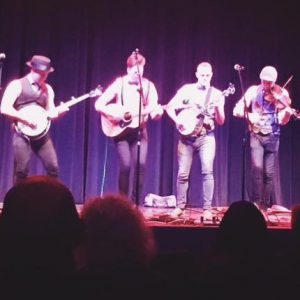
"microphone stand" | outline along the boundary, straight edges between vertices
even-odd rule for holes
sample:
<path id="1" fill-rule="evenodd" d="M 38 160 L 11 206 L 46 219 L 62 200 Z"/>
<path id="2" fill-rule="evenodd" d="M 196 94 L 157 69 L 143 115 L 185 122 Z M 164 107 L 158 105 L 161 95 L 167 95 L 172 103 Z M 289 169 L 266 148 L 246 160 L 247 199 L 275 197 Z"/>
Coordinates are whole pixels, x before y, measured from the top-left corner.
<path id="1" fill-rule="evenodd" d="M 0 92 L 2 89 L 2 75 L 3 63 L 4 62 L 0 61 Z"/>
<path id="2" fill-rule="evenodd" d="M 137 49 L 133 52 L 135 56 L 135 58 L 137 71 L 139 83 L 139 86 L 138 91 L 140 96 L 139 99 L 138 123 L 138 129 L 137 146 L 136 170 L 136 181 L 135 192 L 136 196 L 135 199 L 136 207 L 138 207 L 139 203 L 140 183 L 140 154 L 142 130 L 141 127 L 141 117 L 142 103 L 144 96 L 142 82 L 142 80 L 138 63 L 138 56 L 139 50 Z"/>
<path id="3" fill-rule="evenodd" d="M 236 69 L 238 72 L 241 89 L 243 97 L 244 107 L 244 119 L 246 120 L 245 125 L 244 135 L 243 139 L 242 148 L 242 200 L 245 200 L 245 176 L 246 156 L 246 144 L 249 126 L 248 110 L 246 105 L 245 92 L 245 91 L 241 74 L 241 72 L 243 69 L 244 68 L 240 68 Z"/>

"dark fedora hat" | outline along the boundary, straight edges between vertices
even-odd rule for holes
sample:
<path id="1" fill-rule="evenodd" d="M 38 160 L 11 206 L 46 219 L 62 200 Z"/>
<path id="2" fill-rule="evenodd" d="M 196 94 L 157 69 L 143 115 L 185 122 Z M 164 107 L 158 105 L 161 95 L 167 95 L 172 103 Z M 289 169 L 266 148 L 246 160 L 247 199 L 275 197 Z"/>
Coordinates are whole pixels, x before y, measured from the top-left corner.
<path id="1" fill-rule="evenodd" d="M 31 59 L 31 60 L 25 63 L 35 71 L 48 72 L 53 72 L 55 68 L 51 67 L 51 60 L 47 57 L 40 55 L 34 55 Z"/>

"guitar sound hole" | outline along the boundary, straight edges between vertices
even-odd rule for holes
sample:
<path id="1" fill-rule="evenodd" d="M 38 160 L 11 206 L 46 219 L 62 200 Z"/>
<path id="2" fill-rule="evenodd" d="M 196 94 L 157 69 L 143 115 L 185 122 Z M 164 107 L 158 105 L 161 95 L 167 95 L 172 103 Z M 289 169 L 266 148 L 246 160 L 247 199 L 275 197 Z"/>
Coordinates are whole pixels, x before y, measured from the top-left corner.
<path id="1" fill-rule="evenodd" d="M 127 112 L 124 115 L 123 120 L 120 121 L 119 126 L 122 128 L 126 127 L 127 125 L 131 123 L 132 119 L 132 117 L 131 113 Z"/>

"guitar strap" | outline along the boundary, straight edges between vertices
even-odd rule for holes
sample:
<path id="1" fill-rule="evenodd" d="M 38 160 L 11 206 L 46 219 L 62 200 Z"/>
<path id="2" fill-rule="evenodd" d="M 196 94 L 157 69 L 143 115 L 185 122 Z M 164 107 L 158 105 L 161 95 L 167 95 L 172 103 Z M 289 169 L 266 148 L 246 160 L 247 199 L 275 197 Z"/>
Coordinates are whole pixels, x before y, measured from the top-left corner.
<path id="1" fill-rule="evenodd" d="M 145 107 L 148 103 L 148 99 L 150 90 L 150 81 L 148 80 L 147 94 L 146 97 L 143 97 L 143 103 Z"/>
<path id="2" fill-rule="evenodd" d="M 204 116 L 198 119 L 198 121 L 197 126 L 196 124 L 194 132 L 196 136 L 199 136 L 206 133 L 209 129 L 204 125 Z M 213 88 L 214 87 L 210 86 L 207 92 L 207 94 L 204 103 L 204 110 L 206 110 L 210 101 L 211 95 Z M 194 138 L 195 138 L 195 136 L 191 136 Z"/>
<path id="3" fill-rule="evenodd" d="M 124 105 L 123 95 L 124 85 L 124 77 L 122 77 L 121 93 L 121 103 L 123 107 Z"/>
<path id="4" fill-rule="evenodd" d="M 206 98 L 204 104 L 204 108 L 208 108 L 207 107 L 211 97 L 211 95 L 213 88 L 214 87 L 210 86 L 207 92 Z"/>

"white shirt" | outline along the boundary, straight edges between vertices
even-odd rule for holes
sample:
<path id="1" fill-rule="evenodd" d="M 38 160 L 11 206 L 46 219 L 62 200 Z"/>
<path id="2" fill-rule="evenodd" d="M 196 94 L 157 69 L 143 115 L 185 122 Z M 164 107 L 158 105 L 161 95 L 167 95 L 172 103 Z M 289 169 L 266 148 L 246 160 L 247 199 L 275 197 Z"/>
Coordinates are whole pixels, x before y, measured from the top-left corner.
<path id="1" fill-rule="evenodd" d="M 122 119 L 125 112 L 130 112 L 134 116 L 138 115 L 140 102 L 141 100 L 142 109 L 147 110 L 152 118 L 157 114 L 157 110 L 160 110 L 160 114 L 162 114 L 161 109 L 158 105 L 158 94 L 156 89 L 153 83 L 146 78 L 142 78 L 142 84 L 143 94 L 142 98 L 141 95 L 138 83 L 130 83 L 130 79 L 128 75 L 120 77 L 115 80 L 95 102 L 95 109 L 103 114 L 107 114 L 116 119 Z M 112 112 L 109 108 L 111 103 L 117 104 L 119 108 L 118 112 L 116 111 Z M 148 118 L 148 114 L 145 114 L 143 121 L 145 122 Z M 114 105 L 114 110 L 116 107 Z"/>
<path id="2" fill-rule="evenodd" d="M 179 109 L 183 109 L 190 106 L 197 106 L 200 108 L 208 107 L 207 112 L 214 118 L 215 108 L 217 106 L 224 108 L 225 99 L 221 91 L 215 88 L 212 89 L 208 105 L 205 105 L 208 88 L 204 90 L 200 88 L 198 83 L 193 83 L 191 84 L 186 84 L 179 89 L 175 95 L 169 102 L 167 106 L 167 111 L 170 117 L 177 123 L 178 123 L 176 111 Z"/>
<path id="3" fill-rule="evenodd" d="M 13 118 L 18 119 L 22 121 L 24 118 L 24 116 L 20 116 L 18 112 L 19 111 L 14 108 L 14 104 L 17 99 L 20 95 L 22 91 L 22 86 L 21 81 L 20 79 L 16 79 L 12 81 L 11 81 L 6 88 L 3 95 L 0 108 L 1 112 L 1 113 Z M 45 109 L 50 112 L 48 114 L 56 118 L 57 114 L 54 103 L 54 92 L 52 88 L 49 84 L 46 83 L 46 87 L 48 92 L 48 98 L 47 105 Z M 30 73 L 26 76 L 26 77 L 30 83 L 33 83 L 34 81 Z M 32 85 L 32 88 L 38 90 L 38 87 Z"/>

